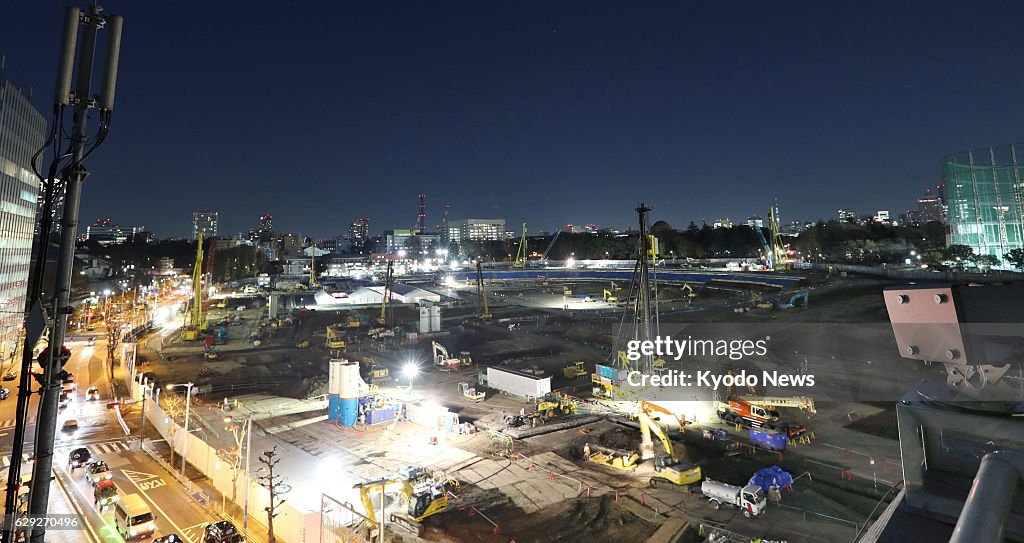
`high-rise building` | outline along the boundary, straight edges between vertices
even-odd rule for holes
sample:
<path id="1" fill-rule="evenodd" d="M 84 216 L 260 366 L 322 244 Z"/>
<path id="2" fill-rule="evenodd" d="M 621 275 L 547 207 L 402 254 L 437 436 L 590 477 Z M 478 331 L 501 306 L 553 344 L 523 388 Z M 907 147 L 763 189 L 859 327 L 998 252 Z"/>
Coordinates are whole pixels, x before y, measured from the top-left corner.
<path id="1" fill-rule="evenodd" d="M 271 214 L 265 214 L 259 217 L 259 222 L 258 233 L 273 232 L 273 222 Z"/>
<path id="2" fill-rule="evenodd" d="M 963 152 L 946 156 L 943 160 L 943 178 L 948 214 L 947 244 L 968 245 L 979 255 L 991 255 L 1002 261 L 1011 250 L 1024 247 L 1024 164 L 1018 162 L 1017 157 L 1024 156 L 1024 145 L 1017 144 Z"/>
<path id="3" fill-rule="evenodd" d="M 358 218 L 355 222 L 350 225 L 349 232 L 353 252 L 362 252 L 366 250 L 369 239 L 369 219 L 365 218 Z"/>
<path id="4" fill-rule="evenodd" d="M 218 217 L 218 212 L 193 212 L 193 220 L 192 239 L 197 239 L 199 232 L 203 232 L 204 238 L 217 237 Z"/>
<path id="5" fill-rule="evenodd" d="M 122 227 L 116 224 L 112 224 L 110 218 L 97 219 L 95 223 L 86 227 L 85 231 L 80 238 L 86 240 L 93 240 L 102 245 L 120 244 L 132 239 L 138 234 L 145 230 L 144 226 L 128 227 Z"/>
<path id="6" fill-rule="evenodd" d="M 764 228 L 764 221 L 763 217 L 757 216 L 752 216 L 747 219 L 746 223 L 748 227 Z"/>
<path id="7" fill-rule="evenodd" d="M 448 238 L 452 241 L 458 242 L 473 241 L 499 241 L 504 239 L 505 235 L 505 219 L 465 219 L 463 220 L 449 222 L 449 233 Z"/>
<path id="8" fill-rule="evenodd" d="M 36 221 L 40 184 L 32 170 L 31 157 L 45 143 L 47 120 L 13 84 L 0 78 L 0 240 L 0 351 L 0 356 L 5 360 L 12 356 L 16 350 L 23 318 Z"/>
<path id="9" fill-rule="evenodd" d="M 943 201 L 928 187 L 921 198 L 917 198 L 917 209 L 914 217 L 917 222 L 924 224 L 932 221 L 943 222 L 944 218 L 943 213 Z"/>
<path id="10" fill-rule="evenodd" d="M 839 208 L 838 211 L 838 220 L 841 222 L 858 222 L 858 217 L 857 213 L 855 209 L 847 208 Z"/>
<path id="11" fill-rule="evenodd" d="M 720 228 L 732 228 L 733 224 L 730 218 L 720 218 L 713 222 L 713 228 L 717 229 Z"/>

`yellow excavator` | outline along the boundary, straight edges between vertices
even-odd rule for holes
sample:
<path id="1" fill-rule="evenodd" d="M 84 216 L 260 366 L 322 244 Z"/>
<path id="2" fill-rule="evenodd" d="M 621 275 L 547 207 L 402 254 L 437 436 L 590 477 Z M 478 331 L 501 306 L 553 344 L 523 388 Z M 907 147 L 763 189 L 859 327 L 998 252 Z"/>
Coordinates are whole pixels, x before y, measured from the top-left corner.
<path id="1" fill-rule="evenodd" d="M 400 506 L 403 512 L 390 515 L 389 522 L 399 525 L 421 536 L 423 532 L 422 520 L 448 509 L 447 490 L 443 484 L 430 479 L 423 481 L 412 481 L 405 479 L 386 479 L 355 484 L 353 488 L 358 490 L 366 512 L 366 518 L 375 525 L 380 524 L 376 517 L 375 504 L 381 504 L 381 494 L 398 491 L 400 499 Z"/>
<path id="2" fill-rule="evenodd" d="M 346 349 L 346 343 L 338 333 L 334 326 L 330 325 L 326 327 L 326 340 L 325 344 L 328 349 Z"/>
<path id="3" fill-rule="evenodd" d="M 611 293 L 613 292 L 607 289 L 603 289 L 603 293 L 604 301 L 610 303 L 614 303 L 618 302 L 618 298 Z"/>
<path id="4" fill-rule="evenodd" d="M 638 414 L 642 437 L 641 446 L 641 455 L 648 454 L 654 457 L 654 466 L 655 474 L 649 481 L 650 487 L 656 487 L 660 484 L 669 484 L 677 486 L 684 486 L 699 482 L 702 477 L 701 468 L 676 458 L 671 440 L 660 426 L 650 415 L 650 410 L 643 406 L 650 405 L 644 402 Z M 658 437 L 661 442 L 665 452 L 665 456 L 654 456 L 651 435 L 652 431 Z"/>
<path id="5" fill-rule="evenodd" d="M 681 290 L 688 298 L 693 298 L 698 297 L 692 286 L 688 283 L 684 283 L 684 284 Z"/>

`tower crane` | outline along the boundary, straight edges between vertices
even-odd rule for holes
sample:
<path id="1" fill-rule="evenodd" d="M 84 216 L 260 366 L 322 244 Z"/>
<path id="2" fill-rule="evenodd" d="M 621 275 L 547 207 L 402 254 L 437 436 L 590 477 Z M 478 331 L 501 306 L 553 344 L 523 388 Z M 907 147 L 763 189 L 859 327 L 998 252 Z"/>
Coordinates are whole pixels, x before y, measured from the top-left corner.
<path id="1" fill-rule="evenodd" d="M 527 264 L 527 224 L 524 222 L 522 226 L 522 233 L 516 258 L 513 264 L 513 267 L 518 268 L 524 268 Z"/>
<path id="2" fill-rule="evenodd" d="M 785 260 L 787 255 L 784 246 L 778 222 L 778 218 L 776 212 L 776 206 L 771 206 L 769 215 L 772 240 L 773 260 L 775 268 L 786 269 Z"/>
<path id="3" fill-rule="evenodd" d="M 183 333 L 183 339 L 189 341 L 197 340 L 200 336 L 208 328 L 205 316 L 202 309 L 202 292 L 203 288 L 202 284 L 203 272 L 203 232 L 200 230 L 197 237 L 197 247 L 196 260 L 192 278 L 193 294 L 192 305 L 188 314 Z"/>

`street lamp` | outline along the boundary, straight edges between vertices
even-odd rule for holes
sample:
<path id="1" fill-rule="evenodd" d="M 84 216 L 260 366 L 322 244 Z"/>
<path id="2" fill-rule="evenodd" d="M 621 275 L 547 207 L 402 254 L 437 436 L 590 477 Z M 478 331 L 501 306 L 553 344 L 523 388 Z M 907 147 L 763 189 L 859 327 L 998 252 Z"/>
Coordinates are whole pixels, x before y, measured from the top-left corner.
<path id="1" fill-rule="evenodd" d="M 419 368 L 417 364 L 410 362 L 404 365 L 403 369 L 403 373 L 409 380 L 409 389 L 411 394 L 413 383 L 413 378 L 419 373 Z"/>
<path id="2" fill-rule="evenodd" d="M 188 443 L 188 432 L 191 397 L 192 390 L 195 383 L 189 382 L 182 384 L 170 384 L 166 386 L 166 390 L 172 390 L 176 387 L 183 386 L 187 388 L 186 399 L 186 403 L 184 423 L 184 435 L 185 433 L 182 455 L 182 462 L 181 473 L 184 478 L 186 475 L 185 470 L 186 466 Z M 173 449 L 173 443 L 171 445 Z"/>

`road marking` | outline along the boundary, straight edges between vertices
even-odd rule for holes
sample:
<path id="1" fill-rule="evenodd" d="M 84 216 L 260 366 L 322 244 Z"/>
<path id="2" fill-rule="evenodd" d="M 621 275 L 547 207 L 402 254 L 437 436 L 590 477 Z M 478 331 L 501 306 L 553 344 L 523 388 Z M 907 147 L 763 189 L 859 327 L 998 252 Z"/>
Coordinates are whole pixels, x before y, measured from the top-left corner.
<path id="1" fill-rule="evenodd" d="M 168 485 L 162 478 L 157 478 L 137 483 L 136 485 L 140 490 L 145 491 L 150 490 Z"/>
<path id="2" fill-rule="evenodd" d="M 182 537 L 190 541 L 201 541 L 203 534 L 203 529 L 207 523 L 200 523 L 195 525 L 194 525 L 187 528 L 181 533 Z"/>
<path id="3" fill-rule="evenodd" d="M 130 481 L 140 492 L 144 499 L 150 503 L 160 514 L 162 518 L 166 519 L 172 526 L 178 534 L 183 534 L 184 532 L 156 502 L 144 492 L 142 487 L 134 481 Z"/>
<path id="4" fill-rule="evenodd" d="M 87 529 L 89 534 L 91 535 L 92 541 L 97 542 L 101 541 L 99 536 L 80 507 L 76 500 L 72 498 L 65 485 L 61 477 L 55 477 L 58 486 L 71 506 Z"/>
<path id="5" fill-rule="evenodd" d="M 121 469 L 122 473 L 133 483 L 137 483 L 143 481 L 159 478 L 159 475 L 153 474 Z"/>

